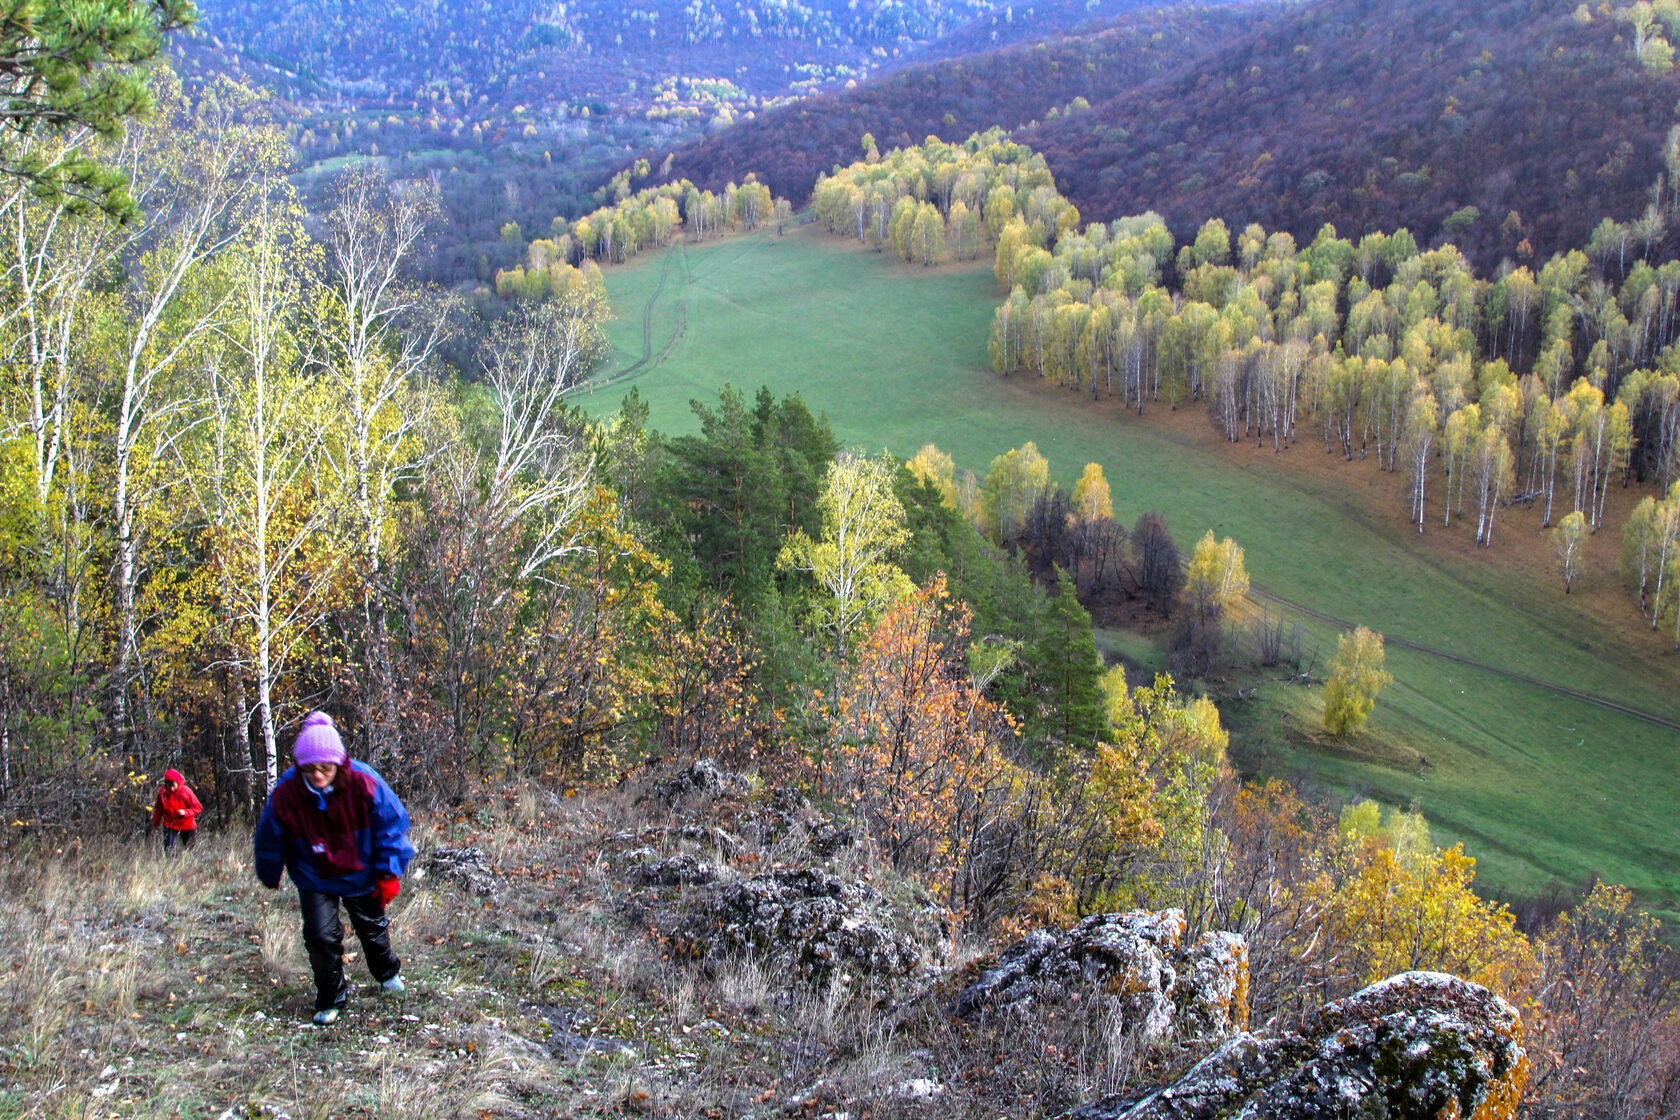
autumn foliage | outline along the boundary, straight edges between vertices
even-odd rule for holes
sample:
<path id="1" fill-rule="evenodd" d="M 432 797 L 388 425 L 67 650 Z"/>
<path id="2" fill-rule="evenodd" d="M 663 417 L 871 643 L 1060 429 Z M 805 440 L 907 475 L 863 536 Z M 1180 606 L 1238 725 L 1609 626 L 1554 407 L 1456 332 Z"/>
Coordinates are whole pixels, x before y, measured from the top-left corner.
<path id="1" fill-rule="evenodd" d="M 942 577 L 888 610 L 845 667 L 832 706 L 829 738 L 813 761 L 819 790 L 852 806 L 893 864 L 941 890 L 948 902 L 959 903 L 963 895 L 963 878 L 978 847 L 1006 819 L 1026 776 L 1002 754 L 1009 718 L 974 688 L 964 668 L 969 616 L 966 606 L 952 600 Z"/>

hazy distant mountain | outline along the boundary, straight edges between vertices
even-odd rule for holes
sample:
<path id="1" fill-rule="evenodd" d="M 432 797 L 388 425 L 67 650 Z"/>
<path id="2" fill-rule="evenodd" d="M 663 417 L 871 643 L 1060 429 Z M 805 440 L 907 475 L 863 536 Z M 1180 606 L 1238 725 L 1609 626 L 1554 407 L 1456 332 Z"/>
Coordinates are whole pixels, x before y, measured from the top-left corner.
<path id="1" fill-rule="evenodd" d="M 727 79 L 752 98 L 767 99 L 797 95 L 900 65 L 910 57 L 943 57 L 1003 46 L 1059 28 L 1137 8 L 1140 0 L 1044 0 L 1018 5 L 987 0 L 489 0 L 423 0 L 410 4 L 353 4 L 338 0 L 203 0 L 201 30 L 224 54 L 241 57 L 299 99 L 427 101 L 435 91 L 464 86 L 494 102 L 506 94 L 564 102 L 592 98 L 629 104 L 655 100 L 646 85 L 664 78 Z"/>

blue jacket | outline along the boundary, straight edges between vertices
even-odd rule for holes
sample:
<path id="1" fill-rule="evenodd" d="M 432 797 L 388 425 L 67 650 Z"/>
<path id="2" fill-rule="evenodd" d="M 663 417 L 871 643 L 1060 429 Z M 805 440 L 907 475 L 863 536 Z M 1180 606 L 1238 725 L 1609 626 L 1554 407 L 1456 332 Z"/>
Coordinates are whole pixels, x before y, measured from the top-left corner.
<path id="1" fill-rule="evenodd" d="M 357 831 L 358 858 L 366 866 L 360 871 L 341 877 L 325 877 L 317 872 L 312 853 L 281 827 L 273 812 L 273 790 L 252 839 L 257 877 L 267 885 L 277 885 L 283 867 L 297 887 L 340 897 L 354 897 L 370 893 L 377 877 L 403 875 L 415 851 L 407 837 L 410 821 L 404 806 L 382 777 L 364 762 L 352 761 L 351 768 L 371 778 L 375 792 L 368 813 L 368 827 Z M 286 782 L 305 781 L 292 767 L 282 774 L 274 789 L 279 790 Z"/>

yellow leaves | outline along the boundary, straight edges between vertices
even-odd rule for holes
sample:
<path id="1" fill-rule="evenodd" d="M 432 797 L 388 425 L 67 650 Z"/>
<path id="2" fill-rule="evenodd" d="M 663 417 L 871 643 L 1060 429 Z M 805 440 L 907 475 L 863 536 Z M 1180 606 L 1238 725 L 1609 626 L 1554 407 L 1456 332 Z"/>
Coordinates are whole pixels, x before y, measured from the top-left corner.
<path id="1" fill-rule="evenodd" d="M 907 462 L 908 469 L 922 482 L 932 486 L 939 491 L 945 504 L 954 509 L 958 508 L 956 489 L 954 479 L 954 462 L 951 456 L 938 449 L 936 445 L 930 443 L 923 446 L 914 457 Z"/>
<path id="2" fill-rule="evenodd" d="M 1514 917 L 1507 908 L 1481 900 L 1472 889 L 1475 861 L 1458 845 L 1406 860 L 1390 844 L 1368 840 L 1346 855 L 1344 878 L 1328 899 L 1334 940 L 1348 945 L 1364 982 L 1371 982 L 1405 970 L 1422 969 L 1450 972 L 1509 994 L 1531 977 L 1537 965 L 1529 940 L 1516 929 Z"/>
<path id="3" fill-rule="evenodd" d="M 1188 570 L 1186 590 L 1191 602 L 1203 618 L 1224 613 L 1237 604 L 1246 596 L 1249 586 L 1249 577 L 1245 567 L 1243 550 L 1230 536 L 1217 543 L 1210 529 L 1197 545 Z"/>
<path id="4" fill-rule="evenodd" d="M 827 594 L 813 605 L 813 622 L 835 634 L 837 646 L 842 649 L 851 630 L 867 623 L 889 603 L 904 599 L 915 590 L 908 578 L 892 563 L 892 557 L 909 539 L 904 512 L 891 486 L 896 464 L 889 456 L 871 457 L 845 453 L 831 463 L 818 505 L 821 513 L 821 538 L 815 541 L 801 531 L 789 537 L 776 562 L 781 567 L 810 572 Z"/>
<path id="5" fill-rule="evenodd" d="M 1324 723 L 1326 730 L 1335 735 L 1350 735 L 1359 729 L 1370 715 L 1379 691 L 1394 679 L 1383 669 L 1384 655 L 1382 636 L 1360 625 L 1354 632 L 1341 635 L 1324 689 Z"/>
<path id="6" fill-rule="evenodd" d="M 1087 463 L 1074 489 L 1072 501 L 1074 515 L 1081 521 L 1088 524 L 1113 517 L 1111 491 L 1100 463 Z"/>
<path id="7" fill-rule="evenodd" d="M 1086 795 L 1098 811 L 1105 826 L 1106 843 L 1114 852 L 1126 847 L 1150 847 L 1162 839 L 1163 827 L 1153 814 L 1154 787 L 1134 745 L 1099 743 L 1088 777 Z"/>
<path id="8" fill-rule="evenodd" d="M 1049 487 L 1049 465 L 1034 443 L 1030 441 L 1019 448 L 1011 450 L 993 459 L 984 483 L 983 492 L 984 527 L 1000 543 L 1014 539 L 1021 531 L 1034 502 Z"/>

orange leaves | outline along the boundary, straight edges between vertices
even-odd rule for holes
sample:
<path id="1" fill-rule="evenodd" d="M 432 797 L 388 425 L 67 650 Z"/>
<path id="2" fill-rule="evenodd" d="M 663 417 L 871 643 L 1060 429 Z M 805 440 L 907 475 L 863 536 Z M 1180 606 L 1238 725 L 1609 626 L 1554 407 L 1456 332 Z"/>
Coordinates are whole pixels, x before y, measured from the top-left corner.
<path id="1" fill-rule="evenodd" d="M 966 847 L 964 839 L 995 815 L 1019 782 L 1019 774 L 997 749 L 1004 724 L 994 706 L 972 688 L 959 652 L 967 644 L 967 607 L 951 604 L 942 576 L 910 598 L 894 605 L 857 649 L 831 708 L 831 744 L 820 780 L 830 795 L 847 799 L 857 806 L 897 867 L 933 884 L 946 883 L 951 898 Z"/>

